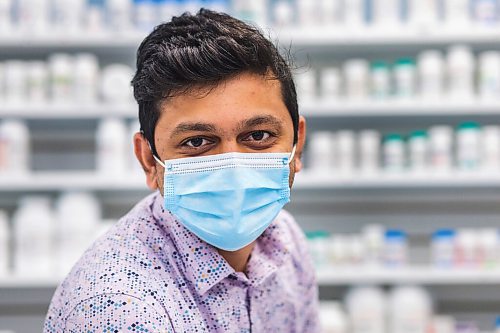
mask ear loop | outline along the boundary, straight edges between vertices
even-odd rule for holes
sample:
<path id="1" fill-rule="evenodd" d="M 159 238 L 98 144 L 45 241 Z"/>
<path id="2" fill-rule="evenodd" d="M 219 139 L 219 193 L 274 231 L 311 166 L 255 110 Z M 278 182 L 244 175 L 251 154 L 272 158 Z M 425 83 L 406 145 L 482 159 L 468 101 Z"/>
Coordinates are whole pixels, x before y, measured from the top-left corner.
<path id="1" fill-rule="evenodd" d="M 289 157 L 288 164 L 292 163 L 291 162 L 294 158 L 296 150 L 296 145 L 294 145 Z"/>
<path id="2" fill-rule="evenodd" d="M 153 157 L 158 164 L 159 164 L 164 168 L 166 168 L 165 164 L 154 154 L 150 143 L 148 142 L 150 141 L 147 141 L 149 148 L 153 156 Z"/>

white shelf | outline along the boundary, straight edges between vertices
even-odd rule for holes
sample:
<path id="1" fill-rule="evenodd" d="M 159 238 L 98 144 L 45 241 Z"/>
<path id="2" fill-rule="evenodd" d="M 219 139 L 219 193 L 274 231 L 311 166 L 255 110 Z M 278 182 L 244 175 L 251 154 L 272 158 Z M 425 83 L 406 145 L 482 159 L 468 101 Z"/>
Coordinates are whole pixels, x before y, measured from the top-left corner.
<path id="1" fill-rule="evenodd" d="M 466 26 L 462 25 L 458 27 L 446 26 L 436 26 L 423 29 L 402 26 L 390 27 L 374 27 L 370 26 L 342 27 L 329 26 L 315 27 L 285 28 L 273 28 L 271 35 L 273 40 L 278 40 L 280 44 L 286 47 L 291 43 L 292 46 L 326 46 L 331 47 L 354 46 L 363 46 L 420 45 L 428 47 L 431 45 L 446 45 L 459 43 L 474 44 L 481 44 L 498 45 L 500 38 L 500 30 L 496 27 L 489 27 Z"/>
<path id="2" fill-rule="evenodd" d="M 25 175 L 0 175 L 0 191 L 9 192 L 38 191 L 59 191 L 77 189 L 81 190 L 110 191 L 148 191 L 144 176 L 138 175 L 133 171 L 122 174 L 102 175 L 92 172 L 64 172 L 41 172 Z"/>
<path id="3" fill-rule="evenodd" d="M 497 175 L 479 174 L 464 174 L 455 172 L 448 175 L 437 176 L 401 174 L 397 175 L 390 175 L 340 176 L 334 178 L 322 172 L 303 171 L 296 176 L 295 189 L 350 189 L 373 188 L 377 189 L 406 188 L 465 188 L 469 187 L 492 188 L 500 188 L 500 171 Z M 90 172 L 40 172 L 24 175 L 0 175 L 0 192 L 50 191 L 60 191 L 76 189 L 94 191 L 148 191 L 147 187 L 143 176 L 132 171 L 124 174 L 102 175 Z"/>
<path id="4" fill-rule="evenodd" d="M 103 103 L 99 104 L 72 104 L 74 103 L 61 104 L 8 104 L 4 103 L 0 105 L 0 118 L 7 117 L 12 118 L 35 119 L 89 119 L 111 117 L 113 116 L 130 118 L 137 117 L 138 111 L 138 106 L 131 103 L 125 104 L 107 104 Z"/>
<path id="5" fill-rule="evenodd" d="M 386 189 L 409 188 L 466 188 L 470 187 L 493 188 L 500 187 L 500 171 L 496 174 L 484 173 L 472 173 L 450 172 L 446 174 L 438 175 L 402 173 L 396 174 L 362 174 L 346 175 L 338 174 L 334 169 L 329 173 L 322 171 L 317 171 L 306 170 L 296 175 L 296 182 L 297 188 L 306 189 L 354 189 L 365 188 Z"/>
<path id="6" fill-rule="evenodd" d="M 487 101 L 475 100 L 446 102 L 448 101 L 424 101 L 420 100 L 406 101 L 354 101 L 318 99 L 314 101 L 305 101 L 300 104 L 300 112 L 307 117 L 339 117 L 354 118 L 377 117 L 431 117 L 435 116 L 446 117 L 500 116 L 500 101 Z M 54 104 L 50 103 L 44 104 L 15 104 L 1 103 L 0 108 L 0 118 L 4 117 L 30 119 L 93 119 L 114 116 L 128 118 L 136 118 L 139 110 L 135 103 L 120 104 L 103 103 L 93 104 Z"/>
<path id="7" fill-rule="evenodd" d="M 500 101 L 473 100 L 433 101 L 427 101 L 418 99 L 406 101 L 356 101 L 334 100 L 319 99 L 316 101 L 305 101 L 300 104 L 300 112 L 307 117 L 344 117 L 353 118 L 376 117 L 431 117 L 435 116 L 446 117 L 451 117 L 458 116 L 462 117 L 485 116 L 500 116 Z"/>
<path id="8" fill-rule="evenodd" d="M 414 45 L 444 45 L 458 43 L 462 43 L 494 45 L 498 44 L 500 39 L 500 30 L 496 28 L 466 27 L 434 26 L 427 29 L 419 29 L 401 26 L 382 28 L 384 27 L 360 26 L 355 27 L 343 26 L 320 26 L 316 27 L 285 28 L 275 27 L 262 29 L 274 40 L 278 40 L 281 46 L 326 46 L 331 47 L 354 46 Z M 8 48 L 24 49 L 35 48 L 98 48 L 102 49 L 123 48 L 136 49 L 149 32 L 133 31 L 126 31 L 117 33 L 107 32 L 96 33 L 82 32 L 71 34 L 54 33 L 48 34 L 36 34 L 24 35 L 19 33 L 5 34 L 0 35 L 0 50 Z"/>
<path id="9" fill-rule="evenodd" d="M 334 267 L 318 270 L 317 275 L 318 282 L 320 286 L 370 285 L 371 284 L 385 284 L 389 285 L 400 284 L 441 285 L 485 285 L 483 284 L 495 285 L 500 284 L 500 269 L 489 270 L 483 269 L 440 269 L 423 266 L 416 266 L 405 268 L 395 269 L 352 267 Z"/>

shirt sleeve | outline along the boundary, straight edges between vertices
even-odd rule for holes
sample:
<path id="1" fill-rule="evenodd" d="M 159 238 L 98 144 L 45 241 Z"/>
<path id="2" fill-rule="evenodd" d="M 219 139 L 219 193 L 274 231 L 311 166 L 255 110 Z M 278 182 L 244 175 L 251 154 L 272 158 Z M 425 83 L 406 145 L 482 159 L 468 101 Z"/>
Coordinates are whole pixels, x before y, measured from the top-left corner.
<path id="1" fill-rule="evenodd" d="M 160 315 L 151 305 L 132 296 L 121 294 L 103 294 L 91 298 L 79 303 L 67 317 L 64 333 L 79 333 L 83 332 L 90 333 L 118 333 L 135 332 L 174 333 L 173 328 L 167 315 Z"/>

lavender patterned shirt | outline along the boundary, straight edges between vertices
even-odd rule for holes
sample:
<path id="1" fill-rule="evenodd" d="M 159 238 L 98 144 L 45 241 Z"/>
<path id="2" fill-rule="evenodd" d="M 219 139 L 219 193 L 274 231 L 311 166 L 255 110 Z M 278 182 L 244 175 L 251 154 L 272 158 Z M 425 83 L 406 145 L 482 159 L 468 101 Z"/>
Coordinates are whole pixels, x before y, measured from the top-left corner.
<path id="1" fill-rule="evenodd" d="M 304 236 L 289 213 L 282 211 L 265 232 L 258 239 L 249 260 L 246 273 L 235 272 L 216 250 L 183 227 L 176 218 L 163 208 L 163 197 L 157 192 L 146 198 L 116 224 L 85 253 L 56 291 L 51 303 L 44 326 L 44 333 L 76 332 L 80 333 L 125 332 L 288 332 L 309 333 L 318 332 L 318 295 L 313 266 L 308 253 Z"/>

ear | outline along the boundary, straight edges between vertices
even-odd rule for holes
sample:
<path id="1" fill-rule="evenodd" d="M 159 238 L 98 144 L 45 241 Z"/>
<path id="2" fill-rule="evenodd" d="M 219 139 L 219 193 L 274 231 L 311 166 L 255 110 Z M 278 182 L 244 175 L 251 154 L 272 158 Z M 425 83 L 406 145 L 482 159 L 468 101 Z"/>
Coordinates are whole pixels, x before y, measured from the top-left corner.
<path id="1" fill-rule="evenodd" d="M 138 132 L 133 136 L 134 144 L 134 150 L 136 157 L 141 165 L 145 173 L 147 186 L 151 189 L 154 190 L 158 189 L 157 175 L 159 166 L 155 160 L 152 152 L 150 148 L 149 144 L 142 134 Z"/>
<path id="2" fill-rule="evenodd" d="M 296 146 L 296 153 L 294 158 L 295 168 L 295 172 L 299 172 L 303 167 L 303 164 L 301 160 L 302 155 L 306 137 L 306 121 L 304 117 L 303 116 L 299 116 L 298 133 L 298 138 Z"/>

